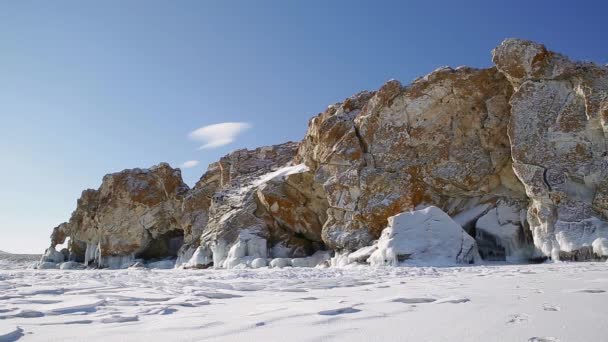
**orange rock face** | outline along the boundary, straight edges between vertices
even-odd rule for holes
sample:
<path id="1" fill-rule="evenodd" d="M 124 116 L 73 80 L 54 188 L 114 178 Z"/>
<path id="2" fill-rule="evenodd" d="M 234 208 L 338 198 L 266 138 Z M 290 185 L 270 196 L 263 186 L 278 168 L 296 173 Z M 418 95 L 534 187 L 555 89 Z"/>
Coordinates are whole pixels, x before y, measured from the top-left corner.
<path id="1" fill-rule="evenodd" d="M 154 251 L 147 250 L 150 246 L 159 249 L 158 256 L 170 253 L 154 242 L 170 232 L 175 231 L 177 236 L 181 235 L 182 228 L 178 223 L 182 197 L 190 190 L 182 181 L 180 170 L 171 168 L 168 164 L 161 164 L 149 169 L 134 169 L 106 175 L 99 190 L 85 190 L 78 202 L 77 208 L 68 222 L 52 237 L 53 243 L 62 243 L 62 235 L 69 236 L 71 240 L 72 252 L 77 254 L 76 259 L 85 258 L 79 245 L 85 244 L 91 248 L 98 249 L 101 257 L 146 254 L 155 255 Z"/>
<path id="2" fill-rule="evenodd" d="M 323 228 L 324 241 L 331 247 L 339 249 L 352 249 L 367 245 L 380 234 L 390 216 L 423 205 L 436 204 L 451 214 L 455 214 L 481 202 L 493 202 L 502 197 L 520 199 L 524 197 L 523 189 L 510 169 L 510 148 L 507 134 L 512 86 L 495 68 L 480 70 L 468 68 L 442 68 L 406 87 L 395 81 L 390 81 L 374 93 L 364 92 L 331 107 L 327 111 L 312 119 L 298 157 L 314 170 L 316 180 L 324 185 L 329 204 L 328 219 Z"/>

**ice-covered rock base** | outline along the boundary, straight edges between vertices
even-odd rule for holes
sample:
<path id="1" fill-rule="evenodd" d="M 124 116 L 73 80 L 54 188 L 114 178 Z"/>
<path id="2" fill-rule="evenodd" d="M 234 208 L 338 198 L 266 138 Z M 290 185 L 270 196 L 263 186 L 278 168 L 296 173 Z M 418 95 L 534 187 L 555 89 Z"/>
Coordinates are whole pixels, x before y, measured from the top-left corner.
<path id="1" fill-rule="evenodd" d="M 526 235 L 527 224 L 526 217 L 526 210 L 513 207 L 501 202 L 496 208 L 492 208 L 484 215 L 477 220 L 475 224 L 475 236 L 481 256 L 484 260 L 493 261 L 525 262 L 534 256 L 535 251 L 532 242 Z"/>

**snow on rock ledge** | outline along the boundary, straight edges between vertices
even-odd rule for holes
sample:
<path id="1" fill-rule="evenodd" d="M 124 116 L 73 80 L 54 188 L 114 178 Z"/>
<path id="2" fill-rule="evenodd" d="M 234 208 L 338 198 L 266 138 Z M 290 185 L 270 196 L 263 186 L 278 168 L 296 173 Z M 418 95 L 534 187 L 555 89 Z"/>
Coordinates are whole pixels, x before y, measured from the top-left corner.
<path id="1" fill-rule="evenodd" d="M 378 248 L 368 260 L 370 264 L 375 266 L 386 265 L 396 266 L 405 261 L 415 264 L 432 265 L 450 265 L 458 263 L 472 263 L 479 259 L 476 242 L 461 227 L 439 208 L 431 206 L 424 209 L 410 212 L 405 212 L 388 218 L 388 226 L 384 229 L 378 242 Z"/>

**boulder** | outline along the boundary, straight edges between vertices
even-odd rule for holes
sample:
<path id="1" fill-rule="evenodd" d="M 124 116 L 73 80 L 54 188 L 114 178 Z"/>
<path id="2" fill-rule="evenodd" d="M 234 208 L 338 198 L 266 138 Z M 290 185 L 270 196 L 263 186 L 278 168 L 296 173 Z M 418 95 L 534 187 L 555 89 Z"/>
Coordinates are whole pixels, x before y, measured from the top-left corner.
<path id="1" fill-rule="evenodd" d="M 64 270 L 71 270 L 84 269 L 84 267 L 82 264 L 72 261 L 67 261 L 69 262 L 64 262 L 59 265 L 59 269 Z"/>
<path id="2" fill-rule="evenodd" d="M 55 247 L 48 247 L 45 252 L 41 258 L 40 263 L 44 263 L 47 262 L 56 264 L 64 262 L 66 258 L 64 254 L 58 251 L 56 251 Z"/>
<path id="3" fill-rule="evenodd" d="M 59 264 L 52 262 L 40 262 L 37 266 L 36 268 L 42 270 L 53 269 L 57 269 L 59 266 Z"/>
<path id="4" fill-rule="evenodd" d="M 300 258 L 293 258 L 290 263 L 292 267 L 310 267 L 323 266 L 327 264 L 331 258 L 331 253 L 327 251 L 318 251 L 311 256 Z"/>
<path id="5" fill-rule="evenodd" d="M 608 257 L 608 239 L 604 238 L 598 238 L 593 241 L 592 246 L 594 254 L 599 258 L 603 258 L 604 259 Z"/>
<path id="6" fill-rule="evenodd" d="M 388 226 L 383 230 L 377 245 L 377 250 L 373 252 L 368 260 L 371 265 L 378 266 L 396 266 L 402 263 L 417 265 L 430 265 L 437 266 L 442 265 L 469 264 L 480 260 L 475 240 L 470 236 L 442 210 L 433 206 L 424 209 L 403 213 L 390 217 Z"/>
<path id="7" fill-rule="evenodd" d="M 256 258 L 251 261 L 251 268 L 257 269 L 258 268 L 266 267 L 267 265 L 267 259 L 265 258 Z"/>
<path id="8" fill-rule="evenodd" d="M 293 266 L 291 264 L 292 259 L 286 258 L 273 258 L 269 264 L 270 269 L 271 268 L 280 268 L 289 267 Z"/>

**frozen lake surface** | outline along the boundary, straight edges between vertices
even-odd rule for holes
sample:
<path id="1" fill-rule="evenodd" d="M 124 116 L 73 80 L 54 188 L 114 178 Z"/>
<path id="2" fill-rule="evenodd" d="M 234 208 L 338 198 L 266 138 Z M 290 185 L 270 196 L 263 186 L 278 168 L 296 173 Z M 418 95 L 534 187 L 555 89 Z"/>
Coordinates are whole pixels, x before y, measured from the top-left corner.
<path id="1" fill-rule="evenodd" d="M 72 270 L 0 270 L 0 341 L 315 341 L 605 341 L 608 331 L 608 263 L 557 263 L 534 265 L 494 265 L 444 268 L 386 267 L 260 269 L 256 270 Z"/>

